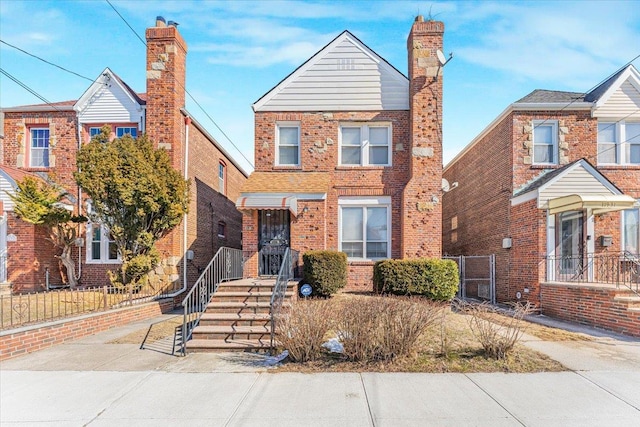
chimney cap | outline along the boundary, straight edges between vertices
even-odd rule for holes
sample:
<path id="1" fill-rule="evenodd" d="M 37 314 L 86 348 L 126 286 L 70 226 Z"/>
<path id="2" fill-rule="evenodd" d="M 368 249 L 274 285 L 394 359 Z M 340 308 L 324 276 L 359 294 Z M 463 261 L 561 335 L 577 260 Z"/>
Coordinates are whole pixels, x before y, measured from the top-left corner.
<path id="1" fill-rule="evenodd" d="M 165 18 L 161 16 L 157 16 L 156 19 L 156 27 L 166 27 L 166 22 Z"/>
<path id="2" fill-rule="evenodd" d="M 178 28 L 176 27 L 180 24 L 174 21 L 170 20 L 169 22 L 168 20 L 168 26 L 172 26 Z"/>
<path id="3" fill-rule="evenodd" d="M 423 15 L 417 15 L 415 19 L 415 22 L 424 22 L 424 18 Z"/>

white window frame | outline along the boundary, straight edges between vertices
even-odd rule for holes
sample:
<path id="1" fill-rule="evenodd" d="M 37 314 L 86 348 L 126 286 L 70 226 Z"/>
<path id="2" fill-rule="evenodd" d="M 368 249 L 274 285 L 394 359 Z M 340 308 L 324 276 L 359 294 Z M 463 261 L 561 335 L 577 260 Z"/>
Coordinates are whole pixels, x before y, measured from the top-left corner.
<path id="1" fill-rule="evenodd" d="M 558 122 L 554 120 L 532 120 L 532 148 L 532 164 L 537 165 L 559 165 L 558 133 Z M 550 127 L 552 139 L 551 143 L 553 155 L 553 162 L 540 162 L 536 161 L 536 156 L 535 149 L 537 145 L 541 145 L 543 144 L 536 144 L 535 137 L 535 130 L 544 127 Z M 545 144 L 543 145 L 548 146 L 550 144 Z"/>
<path id="2" fill-rule="evenodd" d="M 296 121 L 280 121 L 276 123 L 275 150 L 275 166 L 286 166 L 295 167 L 301 165 L 301 129 L 300 122 Z M 296 128 L 298 136 L 297 145 L 297 163 L 281 163 L 280 158 L 280 147 L 293 147 L 295 146 L 290 144 L 284 145 L 280 143 L 280 128 Z"/>
<path id="3" fill-rule="evenodd" d="M 115 128 L 115 132 L 116 138 L 121 138 L 125 135 L 129 135 L 133 138 L 137 138 L 138 129 L 134 126 L 116 126 Z M 118 132 L 123 129 L 123 134 L 119 136 L 118 137 Z M 134 136 L 131 132 L 131 130 L 134 130 L 136 134 Z"/>
<path id="4" fill-rule="evenodd" d="M 102 129 L 101 127 L 91 126 L 90 126 L 88 130 L 89 138 L 90 141 L 96 135 L 92 135 L 92 131 L 95 130 L 97 130 L 97 135 L 99 135 L 100 134 Z"/>
<path id="5" fill-rule="evenodd" d="M 366 257 L 366 230 L 367 226 L 366 219 L 366 215 L 363 215 L 363 257 L 347 257 L 351 261 L 372 261 L 391 258 L 391 240 L 392 236 L 391 219 L 392 215 L 391 202 L 391 197 L 387 196 L 383 196 L 371 197 L 340 197 L 338 200 L 339 209 L 338 210 L 338 250 L 342 251 L 343 240 L 342 225 L 342 208 L 362 208 L 364 211 L 366 208 L 381 207 L 386 208 L 387 246 L 386 251 L 388 256 L 370 258 Z"/>
<path id="6" fill-rule="evenodd" d="M 354 167 L 364 166 L 379 167 L 385 167 L 392 166 L 392 135 L 393 135 L 391 122 L 369 122 L 365 123 L 351 122 L 340 123 L 339 130 L 338 164 L 341 166 Z M 387 139 L 388 143 L 387 148 L 387 164 L 382 164 L 370 163 L 369 154 L 369 150 L 370 146 L 369 141 L 369 128 L 387 128 Z M 342 150 L 343 146 L 342 137 L 342 132 L 343 128 L 360 128 L 360 164 L 343 164 L 342 157 Z"/>
<path id="7" fill-rule="evenodd" d="M 86 264 L 120 264 L 122 261 L 119 251 L 116 259 L 109 259 L 109 244 L 115 242 L 106 238 L 109 234 L 106 227 L 97 223 L 92 223 L 88 222 L 86 229 Z M 101 231 L 100 235 L 101 239 L 100 244 L 100 259 L 93 259 L 93 231 L 96 227 L 100 227 Z"/>
<path id="8" fill-rule="evenodd" d="M 219 161 L 218 174 L 218 187 L 220 193 L 224 195 L 226 194 L 226 179 L 227 169 L 225 164 L 221 161 Z"/>
<path id="9" fill-rule="evenodd" d="M 603 143 L 614 144 L 616 152 L 615 154 L 616 160 L 615 162 L 601 162 L 598 155 L 598 165 L 640 165 L 640 162 L 631 163 L 629 154 L 632 146 L 640 146 L 640 140 L 629 141 L 627 135 L 627 125 L 640 125 L 640 122 L 634 121 L 629 121 L 621 120 L 617 121 L 613 120 L 603 120 L 598 122 L 598 127 L 601 125 L 608 125 L 614 127 L 615 136 L 614 141 L 608 141 Z M 600 130 L 598 130 L 598 136 L 595 140 L 600 144 L 598 140 Z"/>
<path id="10" fill-rule="evenodd" d="M 50 168 L 50 152 L 51 148 L 50 143 L 50 127 L 41 127 L 35 126 L 29 128 L 29 167 L 34 168 Z M 47 131 L 47 138 L 45 147 L 33 147 L 34 139 L 34 131 Z M 34 165 L 34 151 L 39 151 L 46 152 L 46 158 L 43 153 L 42 157 L 44 165 Z"/>
<path id="11" fill-rule="evenodd" d="M 640 217 L 640 199 L 638 199 L 633 209 L 630 209 L 621 211 L 621 220 L 620 222 L 621 226 L 620 241 L 621 251 L 624 252 L 630 250 L 625 246 L 626 242 L 626 235 L 625 231 L 626 227 L 625 218 L 625 212 L 631 210 L 635 210 L 638 214 L 639 219 Z M 634 256 L 640 256 L 640 230 L 637 230 L 638 236 L 636 237 L 637 239 L 638 248 L 636 248 L 636 254 L 631 251 Z"/>

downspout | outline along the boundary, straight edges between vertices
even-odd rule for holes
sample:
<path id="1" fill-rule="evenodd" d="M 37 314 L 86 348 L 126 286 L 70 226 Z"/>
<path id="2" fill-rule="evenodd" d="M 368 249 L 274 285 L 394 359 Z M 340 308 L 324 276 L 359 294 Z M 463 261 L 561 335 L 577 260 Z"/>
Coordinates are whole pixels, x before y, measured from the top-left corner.
<path id="1" fill-rule="evenodd" d="M 182 293 L 187 290 L 187 216 L 187 212 L 183 216 L 183 273 L 182 288 L 175 292 L 166 296 L 168 297 L 174 297 Z M 184 120 L 185 126 L 185 134 L 184 169 L 184 180 L 188 179 L 188 173 L 189 135 L 189 127 L 191 123 L 191 119 L 190 116 L 186 115 Z"/>

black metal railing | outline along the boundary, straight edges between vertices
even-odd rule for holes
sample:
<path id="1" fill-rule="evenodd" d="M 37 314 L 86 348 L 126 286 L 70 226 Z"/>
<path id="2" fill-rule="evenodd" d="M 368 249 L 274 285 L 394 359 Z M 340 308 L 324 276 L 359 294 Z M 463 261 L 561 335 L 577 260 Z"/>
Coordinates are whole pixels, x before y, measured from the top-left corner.
<path id="1" fill-rule="evenodd" d="M 275 348 L 275 337 L 277 324 L 280 318 L 282 309 L 288 286 L 288 282 L 296 277 L 299 267 L 299 252 L 288 247 L 283 255 L 276 282 L 274 286 L 270 304 L 271 310 L 271 349 Z"/>
<path id="2" fill-rule="evenodd" d="M 625 287 L 636 293 L 640 293 L 640 257 L 627 252 L 618 253 L 593 254 L 569 256 L 547 257 L 547 279 L 551 281 L 610 284 L 616 285 L 618 288 Z"/>
<path id="3" fill-rule="evenodd" d="M 243 278 L 243 257 L 242 250 L 223 247 L 219 249 L 182 302 L 183 310 L 182 342 L 181 349 L 182 356 L 186 354 L 186 343 L 191 337 L 193 330 L 197 325 L 209 302 L 221 282 Z"/>

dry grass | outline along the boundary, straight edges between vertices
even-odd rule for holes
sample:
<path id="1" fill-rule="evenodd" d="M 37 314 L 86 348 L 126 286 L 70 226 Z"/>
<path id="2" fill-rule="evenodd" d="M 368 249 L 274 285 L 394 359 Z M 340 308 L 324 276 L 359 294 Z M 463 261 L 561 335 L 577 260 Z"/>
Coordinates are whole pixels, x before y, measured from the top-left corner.
<path id="1" fill-rule="evenodd" d="M 131 333 L 108 342 L 110 344 L 136 344 L 141 345 L 143 341 L 147 344 L 155 342 L 159 340 L 174 336 L 175 328 L 183 324 L 183 316 L 176 316 L 166 320 L 155 323 L 148 327 L 137 330 Z"/>

